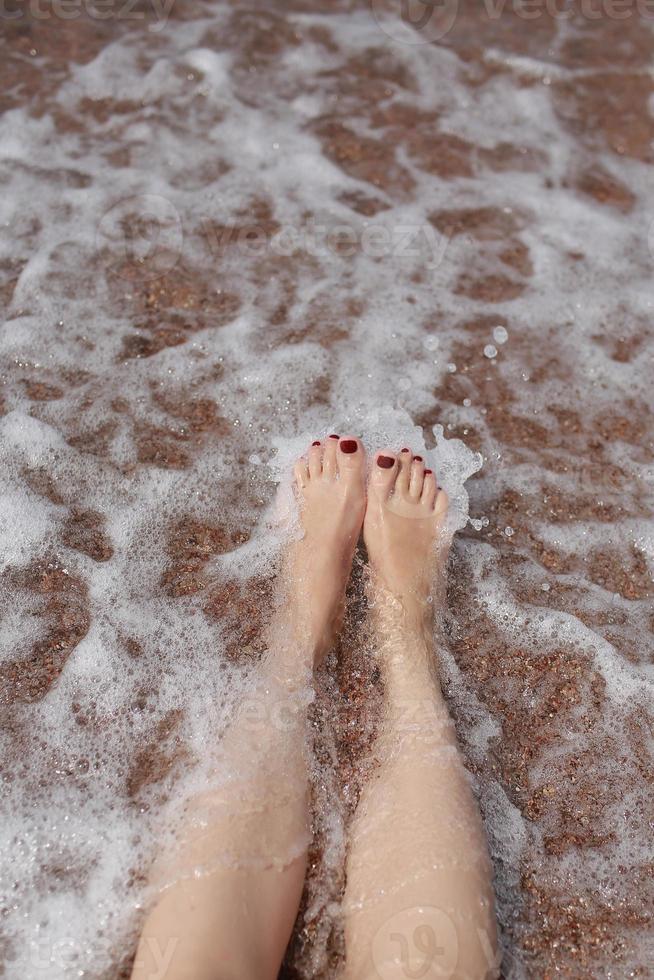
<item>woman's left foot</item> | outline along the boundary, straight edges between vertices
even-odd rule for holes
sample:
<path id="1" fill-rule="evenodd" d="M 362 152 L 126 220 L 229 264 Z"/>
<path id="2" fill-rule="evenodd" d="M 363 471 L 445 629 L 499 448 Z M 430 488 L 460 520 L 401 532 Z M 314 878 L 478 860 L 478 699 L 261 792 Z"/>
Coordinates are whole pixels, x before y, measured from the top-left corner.
<path id="1" fill-rule="evenodd" d="M 438 566 L 443 566 L 447 558 L 449 539 L 443 532 L 448 504 L 447 494 L 437 485 L 435 474 L 425 466 L 421 456 L 414 456 L 407 447 L 399 453 L 387 449 L 376 453 L 372 468 L 363 533 L 373 575 L 373 588 L 388 593 L 398 601 L 411 620 L 418 622 L 433 609 L 428 603 Z"/>
<path id="2" fill-rule="evenodd" d="M 296 490 L 300 507 L 300 518 L 304 533 L 302 539 L 291 544 L 287 566 L 289 592 L 295 607 L 294 616 L 298 642 L 307 641 L 312 655 L 319 658 L 325 654 L 342 617 L 343 600 L 355 550 L 361 529 L 366 505 L 366 456 L 360 440 L 353 436 L 330 436 L 322 442 L 316 440 L 294 467 Z"/>

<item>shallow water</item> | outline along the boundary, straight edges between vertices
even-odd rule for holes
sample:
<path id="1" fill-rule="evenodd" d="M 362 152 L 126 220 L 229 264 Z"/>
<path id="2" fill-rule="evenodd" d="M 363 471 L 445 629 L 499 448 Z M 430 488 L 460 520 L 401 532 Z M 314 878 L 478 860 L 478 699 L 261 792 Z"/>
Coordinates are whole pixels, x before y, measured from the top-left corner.
<path id="1" fill-rule="evenodd" d="M 463 523 L 469 506 L 471 520 L 455 538 L 450 571 L 443 681 L 485 817 L 495 864 L 507 978 L 653 976 L 652 736 L 652 274 L 653 264 L 651 21 L 640 6 L 618 21 L 609 5 L 579 5 L 571 18 L 459 3 L 450 30 L 446 18 L 416 32 L 402 26 L 392 3 L 193 4 L 175 0 L 166 20 L 154 3 L 96 13 L 88 3 L 69 19 L 37 6 L 0 14 L 2 79 L 0 134 L 0 294 L 3 298 L 1 460 L 3 834 L 0 843 L 3 966 L 6 978 L 116 977 L 128 973 L 159 819 L 198 775 L 261 651 L 276 543 L 264 520 L 280 473 L 309 438 L 333 431 L 362 433 L 367 444 L 434 448 L 436 424 L 445 430 L 433 457 Z M 289 978 L 337 977 L 345 830 L 374 729 L 379 677 L 362 649 L 359 569 L 333 693 L 316 701 L 315 843 L 305 901 L 286 964 Z"/>

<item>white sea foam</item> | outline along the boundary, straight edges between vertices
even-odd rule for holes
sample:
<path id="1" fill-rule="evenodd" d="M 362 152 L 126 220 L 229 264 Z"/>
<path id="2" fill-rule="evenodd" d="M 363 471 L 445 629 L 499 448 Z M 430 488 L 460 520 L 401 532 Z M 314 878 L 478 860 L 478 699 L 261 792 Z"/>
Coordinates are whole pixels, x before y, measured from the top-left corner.
<path id="1" fill-rule="evenodd" d="M 612 496 L 629 510 L 615 521 L 532 522 L 532 534 L 575 564 L 575 570 L 549 572 L 531 562 L 521 581 L 578 593 L 579 610 L 547 609 L 518 601 L 497 563 L 497 547 L 484 537 L 495 496 L 507 489 L 527 500 L 551 483 L 565 495 L 579 488 L 581 461 L 570 452 L 568 473 L 555 472 L 521 446 L 504 447 L 480 393 L 457 407 L 449 401 L 435 427 L 436 395 L 450 374 L 465 388 L 468 367 L 483 365 L 491 403 L 503 380 L 510 389 L 512 413 L 551 428 L 550 408 L 562 402 L 596 418 L 630 393 L 651 406 L 651 372 L 644 347 L 622 364 L 591 338 L 612 339 L 612 323 L 628 308 L 631 324 L 652 316 L 651 263 L 643 215 L 626 216 L 578 193 L 567 178 L 577 165 L 577 145 L 553 109 L 550 85 L 520 85 L 508 69 L 475 86 L 466 83 L 464 63 L 448 47 L 391 45 L 368 12 L 284 15 L 297 30 L 328 29 L 336 47 L 309 38 L 274 55 L 263 68 L 239 64 L 240 27 L 229 26 L 233 7 L 216 3 L 210 15 L 172 23 L 161 32 L 119 34 L 94 57 L 54 70 L 44 113 L 26 104 L 0 116 L 0 259 L 16 272 L 1 337 L 2 375 L 9 378 L 8 413 L 1 418 L 0 561 L 15 574 L 41 562 L 46 574 L 69 576 L 67 619 L 83 605 L 90 622 L 44 697 L 1 707 L 20 732 L 17 752 L 5 730 L 2 745 L 12 776 L 3 789 L 0 873 L 7 980 L 68 980 L 112 969 L 133 938 L 144 893 L 130 882 L 158 849 L 163 813 L 203 778 L 209 746 L 216 743 L 253 673 L 226 657 L 233 627 L 212 623 L 193 596 L 171 599 L 159 584 L 170 563 L 170 530 L 183 520 L 245 529 L 251 536 L 207 560 L 207 575 L 240 583 L 274 572 L 282 528 L 294 527 L 289 468 L 314 436 L 352 431 L 371 449 L 407 445 L 424 455 L 450 496 L 452 532 L 474 518 L 480 536 L 456 543 L 457 557 L 473 567 L 470 590 L 499 633 L 523 646 L 526 658 L 565 644 L 590 656 L 617 709 L 651 699 L 652 675 L 642 650 L 631 664 L 584 614 L 623 612 L 644 649 L 651 638 L 647 600 L 624 598 L 588 577 L 586 560 L 598 546 L 632 544 L 652 568 L 654 549 L 651 522 L 634 514 L 633 483 L 652 505 L 650 461 L 631 441 L 614 439 L 609 459 L 627 474 Z M 439 113 L 438 129 L 490 150 L 502 141 L 547 154 L 547 188 L 541 167 L 439 179 L 400 146 L 397 157 L 415 188 L 402 197 L 350 174 L 324 152 L 312 125 L 348 102 L 345 62 L 381 49 L 410 81 L 383 83 L 415 108 Z M 438 209 L 497 208 L 517 218 L 534 270 L 522 295 L 489 306 L 454 289 L 463 271 L 504 274 L 507 269 L 470 235 L 435 236 L 430 217 Z M 142 280 L 116 275 L 130 242 L 120 240 L 120 222 L 102 219 L 128 199 L 147 212 L 154 198 L 164 199 L 179 291 L 150 315 L 147 294 L 160 285 L 144 235 Z M 529 847 L 539 853 L 543 834 L 526 824 L 491 770 L 479 787 L 500 878 L 502 922 L 510 928 L 521 860 Z M 46 586 L 31 592 L 10 576 L 3 580 L 3 664 L 20 663 L 48 633 Z M 447 650 L 443 669 L 451 702 L 462 717 L 462 744 L 478 767 L 503 731 Z M 420 245 L 410 254 L 358 247 L 350 257 L 311 242 L 309 226 L 346 224 L 360 244 L 367 229 L 413 228 Z M 255 199 L 266 202 L 279 227 L 295 231 L 298 259 L 292 263 L 270 247 L 212 246 L 206 223 L 232 228 L 266 223 Z M 100 512 L 113 555 L 103 562 L 64 542 L 61 532 L 72 508 Z M 561 871 L 583 891 L 616 874 L 634 844 L 632 825 L 589 871 L 576 857 L 561 859 Z M 213 399 L 225 424 L 219 434 L 189 436 L 190 422 L 167 411 L 152 395 L 176 397 Z M 170 306 L 193 324 L 180 343 L 147 356 L 122 358 L 124 336 L 171 325 Z M 620 176 L 643 205 L 651 191 L 651 173 L 644 164 L 597 150 L 597 163 Z M 163 774 L 159 783 L 136 790 L 141 750 L 171 755 L 188 751 L 188 772 Z M 567 68 L 491 50 L 484 58 L 535 80 L 575 77 Z M 344 816 L 336 806 L 321 815 L 328 829 L 326 863 L 335 876 L 344 854 Z M 174 448 L 189 451 L 190 466 L 178 469 L 139 460 L 162 430 Z M 333 896 L 311 896 L 326 918 L 306 975 L 324 968 L 330 924 L 339 918 Z M 576 370 L 569 381 L 547 372 L 536 393 L 527 376 L 555 355 Z M 351 210 L 342 197 L 353 192 L 373 198 L 386 208 L 373 218 Z M 31 399 L 23 383 L 27 376 L 62 389 L 58 397 Z M 62 504 L 26 484 L 26 471 L 51 477 Z M 447 426 L 474 430 L 491 451 L 484 460 Z M 240 307 L 219 327 L 215 307 L 227 293 L 239 294 Z M 596 721 L 597 734 L 626 739 L 619 717 Z M 472 349 L 463 322 L 493 313 Z M 538 692 L 515 690 L 515 702 L 525 713 L 538 702 Z M 348 123 L 358 135 L 379 136 L 357 113 Z M 557 756 L 553 749 L 532 780 L 545 779 Z M 465 483 L 485 463 L 469 501 Z M 511 977 L 526 975 L 516 953 Z M 503 516 L 498 531 L 519 522 Z M 520 554 L 520 530 L 509 537 Z"/>

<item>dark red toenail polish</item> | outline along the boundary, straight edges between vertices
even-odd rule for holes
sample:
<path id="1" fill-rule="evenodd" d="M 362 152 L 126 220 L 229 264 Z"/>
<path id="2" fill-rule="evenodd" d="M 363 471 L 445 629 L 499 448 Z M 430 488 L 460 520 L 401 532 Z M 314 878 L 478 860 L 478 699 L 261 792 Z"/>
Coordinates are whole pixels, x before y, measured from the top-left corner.
<path id="1" fill-rule="evenodd" d="M 395 460 L 391 457 L 381 455 L 377 459 L 377 465 L 382 468 L 386 469 L 391 468 L 394 464 Z"/>
<path id="2" fill-rule="evenodd" d="M 357 442 L 354 440 L 342 440 L 340 443 L 340 447 L 341 451 L 347 454 L 351 454 L 356 452 L 358 448 Z"/>
<path id="3" fill-rule="evenodd" d="M 411 451 L 407 448 L 402 448 L 401 452 L 403 453 L 407 453 Z"/>
<path id="4" fill-rule="evenodd" d="M 312 441 L 312 446 L 319 446 L 321 445 L 320 441 L 314 441 L 313 443 Z"/>
<path id="5" fill-rule="evenodd" d="M 423 457 L 422 457 L 418 455 L 414 456 L 414 461 L 421 462 L 423 461 Z"/>
<path id="6" fill-rule="evenodd" d="M 340 437 L 339 435 L 335 434 L 330 434 L 329 438 L 338 440 Z"/>
<path id="7" fill-rule="evenodd" d="M 425 475 L 431 475 L 433 471 L 430 469 L 425 469 L 424 472 Z"/>

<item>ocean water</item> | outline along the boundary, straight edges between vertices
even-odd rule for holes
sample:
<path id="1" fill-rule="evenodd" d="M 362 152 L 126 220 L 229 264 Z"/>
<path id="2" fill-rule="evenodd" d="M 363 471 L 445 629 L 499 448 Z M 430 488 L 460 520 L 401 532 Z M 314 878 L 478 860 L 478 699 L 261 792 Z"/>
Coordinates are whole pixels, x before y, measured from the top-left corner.
<path id="1" fill-rule="evenodd" d="M 653 977 L 653 523 L 652 329 L 654 260 L 652 19 L 642 4 L 620 19 L 609 2 L 533 10 L 533 5 L 452 3 L 411 29 L 394 2 L 153 3 L 135 5 L 3 8 L 0 14 L 0 295 L 2 299 L 0 457 L 1 718 L 0 973 L 9 980 L 126 977 L 146 902 L 147 869 L 181 798 L 201 782 L 206 759 L 258 667 L 280 541 L 269 516 L 294 456 L 329 431 L 360 433 L 368 447 L 409 445 L 426 453 L 453 500 L 454 537 L 441 657 L 443 684 L 485 819 L 494 863 L 506 979 Z M 343 960 L 339 912 L 347 828 L 375 728 L 379 681 L 362 639 L 361 563 L 357 560 L 344 639 L 313 705 L 315 837 L 305 897 L 285 966 L 287 978 L 337 978 Z"/>

